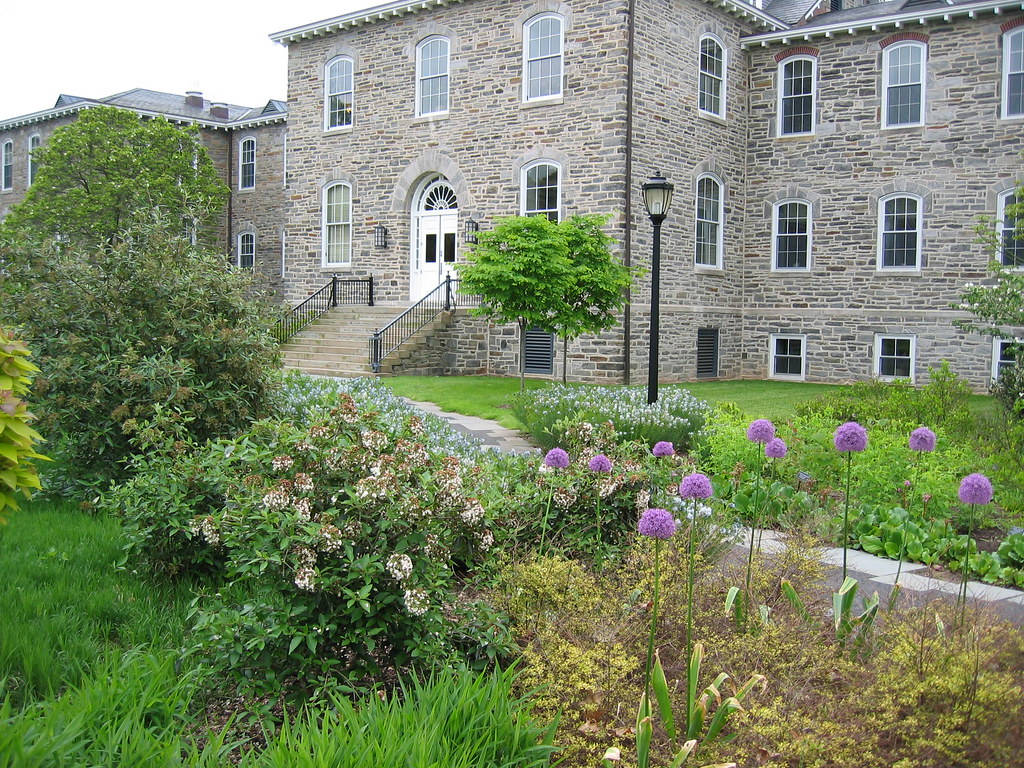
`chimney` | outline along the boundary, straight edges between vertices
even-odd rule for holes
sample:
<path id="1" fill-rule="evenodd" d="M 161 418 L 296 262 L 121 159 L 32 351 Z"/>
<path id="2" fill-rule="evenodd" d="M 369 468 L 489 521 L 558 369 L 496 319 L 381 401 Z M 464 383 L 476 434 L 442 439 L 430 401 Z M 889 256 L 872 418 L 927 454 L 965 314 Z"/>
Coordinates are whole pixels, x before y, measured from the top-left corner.
<path id="1" fill-rule="evenodd" d="M 228 111 L 228 107 L 226 103 L 218 103 L 212 103 L 209 111 L 211 116 L 218 119 L 228 119 L 229 115 Z"/>
<path id="2" fill-rule="evenodd" d="M 201 108 L 204 106 L 204 99 L 201 91 L 186 91 L 185 102 L 187 106 Z"/>

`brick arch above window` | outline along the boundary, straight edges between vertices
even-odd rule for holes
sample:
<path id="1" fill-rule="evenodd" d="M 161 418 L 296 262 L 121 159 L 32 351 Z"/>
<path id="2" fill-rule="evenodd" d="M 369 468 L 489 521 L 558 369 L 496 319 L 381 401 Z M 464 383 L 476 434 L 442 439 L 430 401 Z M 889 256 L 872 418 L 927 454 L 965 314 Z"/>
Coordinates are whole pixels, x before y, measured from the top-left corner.
<path id="1" fill-rule="evenodd" d="M 1011 30 L 1024 25 L 1024 16 L 1022 16 L 1003 23 L 1000 27 L 1000 33 L 1005 33 Z"/>
<path id="2" fill-rule="evenodd" d="M 879 47 L 882 49 L 899 42 L 912 41 L 920 42 L 925 44 L 929 44 L 929 36 L 919 32 L 906 31 L 897 33 L 885 38 L 879 42 Z"/>
<path id="3" fill-rule="evenodd" d="M 573 15 L 569 4 L 556 0 L 538 0 L 518 15 L 512 24 L 513 39 L 521 44 L 523 37 L 523 27 L 531 19 L 536 16 L 547 13 L 554 13 L 562 17 L 563 23 L 562 33 L 564 38 L 572 27 Z"/>
<path id="4" fill-rule="evenodd" d="M 775 63 L 779 63 L 788 58 L 795 56 L 810 56 L 818 58 L 820 54 L 820 50 L 812 46 L 796 46 L 781 51 L 774 56 Z"/>
<path id="5" fill-rule="evenodd" d="M 723 167 L 719 164 L 715 158 L 710 158 L 703 161 L 696 166 L 691 177 L 692 181 L 692 193 L 696 194 L 698 180 L 704 176 L 714 176 L 721 187 L 724 205 L 727 201 L 729 189 L 728 176 Z"/>
<path id="6" fill-rule="evenodd" d="M 803 200 L 810 204 L 812 216 L 816 218 L 820 216 L 821 201 L 822 199 L 820 195 L 800 185 L 793 184 L 787 186 L 764 198 L 765 216 L 771 216 L 773 207 L 779 202 L 791 200 Z"/>
<path id="7" fill-rule="evenodd" d="M 872 210 L 876 210 L 880 199 L 894 195 L 911 195 L 921 198 L 923 208 L 922 213 L 931 213 L 933 194 L 932 189 L 915 182 L 897 179 L 874 189 L 869 196 L 869 200 Z"/>
<path id="8" fill-rule="evenodd" d="M 319 179 L 318 185 L 320 189 L 339 183 L 347 184 L 351 189 L 353 198 L 357 195 L 357 185 L 355 176 L 348 172 L 338 169 L 331 169 Z"/>
<path id="9" fill-rule="evenodd" d="M 991 182 L 985 189 L 985 195 L 986 209 L 990 211 L 995 210 L 1000 196 L 1008 190 L 1013 190 L 1018 188 L 1024 184 L 1024 173 L 1018 172 L 1016 175 L 1002 178 L 996 181 Z"/>
<path id="10" fill-rule="evenodd" d="M 322 58 L 322 68 L 324 67 L 334 59 L 341 57 L 346 57 L 352 60 L 354 72 L 359 66 L 359 55 L 356 49 L 350 45 L 338 43 L 327 50 Z"/>
<path id="11" fill-rule="evenodd" d="M 570 172 L 571 162 L 568 154 L 560 150 L 548 147 L 534 147 L 516 158 L 511 169 L 510 182 L 518 188 L 522 170 L 525 166 L 538 160 L 548 160 L 558 164 L 564 177 L 568 176 Z"/>

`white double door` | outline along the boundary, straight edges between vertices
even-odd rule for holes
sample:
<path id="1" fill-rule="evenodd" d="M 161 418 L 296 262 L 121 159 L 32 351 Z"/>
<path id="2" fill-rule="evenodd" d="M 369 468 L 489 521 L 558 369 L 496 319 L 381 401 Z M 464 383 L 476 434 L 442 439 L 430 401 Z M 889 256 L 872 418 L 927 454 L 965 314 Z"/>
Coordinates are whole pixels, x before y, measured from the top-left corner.
<path id="1" fill-rule="evenodd" d="M 417 301 L 439 285 L 447 275 L 456 276 L 454 269 L 458 256 L 457 234 L 458 228 L 458 210 L 442 212 L 425 212 L 417 213 L 414 218 L 415 238 L 410 277 L 410 301 Z"/>

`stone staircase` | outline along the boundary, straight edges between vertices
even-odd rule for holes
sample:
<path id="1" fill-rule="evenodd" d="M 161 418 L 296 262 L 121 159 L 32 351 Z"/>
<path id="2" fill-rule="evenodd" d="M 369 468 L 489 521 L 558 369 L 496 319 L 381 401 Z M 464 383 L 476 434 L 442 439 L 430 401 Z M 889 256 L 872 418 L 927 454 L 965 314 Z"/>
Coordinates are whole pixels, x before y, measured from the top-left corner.
<path id="1" fill-rule="evenodd" d="M 378 376 L 392 374 L 392 369 L 406 366 L 428 333 L 449 324 L 448 313 L 444 313 L 422 329 L 383 361 L 380 374 L 373 372 L 369 364 L 369 343 L 374 331 L 385 326 L 407 308 L 400 305 L 352 306 L 341 306 L 330 310 L 291 338 L 281 349 L 284 369 L 298 369 L 308 374 L 346 378 Z"/>

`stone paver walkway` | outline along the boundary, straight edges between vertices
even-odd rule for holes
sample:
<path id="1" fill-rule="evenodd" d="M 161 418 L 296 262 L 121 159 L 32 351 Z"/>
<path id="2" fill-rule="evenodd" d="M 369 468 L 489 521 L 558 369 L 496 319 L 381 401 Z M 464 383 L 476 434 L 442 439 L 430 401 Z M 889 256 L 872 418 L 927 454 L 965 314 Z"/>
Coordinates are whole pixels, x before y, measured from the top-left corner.
<path id="1" fill-rule="evenodd" d="M 443 411 L 436 404 L 404 399 L 416 408 L 444 419 L 459 432 L 477 438 L 485 445 L 509 453 L 527 453 L 541 450 L 519 433 L 490 420 Z M 860 599 L 878 591 L 882 606 L 886 605 L 896 574 L 899 562 L 855 550 L 847 550 L 847 574 L 858 580 Z M 922 564 L 904 562 L 900 577 L 902 604 L 924 602 L 942 596 L 954 601 L 959 593 L 960 581 L 937 578 L 930 568 Z M 989 605 L 1002 616 L 1019 624 L 1024 624 L 1024 592 L 973 581 L 968 583 L 968 603 Z M 829 566 L 826 582 L 833 590 L 839 588 L 843 553 L 842 548 L 828 547 L 822 549 L 822 562 Z M 769 554 L 780 552 L 785 548 L 784 534 L 765 530 L 761 536 L 761 550 Z M 738 545 L 745 551 L 749 544 L 747 537 L 747 543 Z"/>

